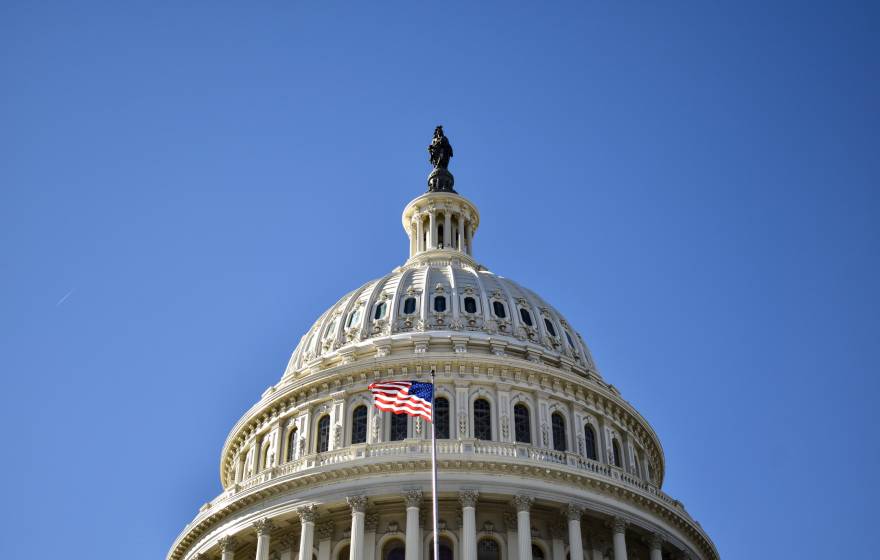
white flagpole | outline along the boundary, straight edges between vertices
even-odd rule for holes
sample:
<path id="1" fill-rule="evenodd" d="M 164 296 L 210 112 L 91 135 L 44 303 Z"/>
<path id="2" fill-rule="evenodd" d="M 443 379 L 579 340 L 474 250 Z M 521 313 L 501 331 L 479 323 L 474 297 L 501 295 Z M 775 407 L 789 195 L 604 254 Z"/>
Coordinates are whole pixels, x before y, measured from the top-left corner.
<path id="1" fill-rule="evenodd" d="M 432 368 L 431 372 L 432 392 L 432 410 L 431 414 L 432 434 L 432 493 L 433 510 L 434 560 L 439 560 L 438 512 L 437 473 L 437 455 L 436 432 L 436 420 L 434 403 L 436 396 L 435 372 Z"/>

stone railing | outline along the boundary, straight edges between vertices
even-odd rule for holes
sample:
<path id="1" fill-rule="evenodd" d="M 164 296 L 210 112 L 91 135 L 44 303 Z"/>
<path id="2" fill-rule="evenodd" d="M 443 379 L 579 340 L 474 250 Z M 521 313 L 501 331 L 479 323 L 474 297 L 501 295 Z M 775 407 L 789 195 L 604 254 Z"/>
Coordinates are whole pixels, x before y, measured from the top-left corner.
<path id="1" fill-rule="evenodd" d="M 692 521 L 680 502 L 672 498 L 655 486 L 619 468 L 586 458 L 578 454 L 537 447 L 528 444 L 488 441 L 468 439 L 464 440 L 437 440 L 438 459 L 465 458 L 476 456 L 495 457 L 510 460 L 526 465 L 555 465 L 585 472 L 594 477 L 610 480 L 619 485 L 633 489 L 650 496 L 673 508 Z M 326 452 L 307 455 L 265 470 L 234 485 L 204 508 L 204 513 L 228 501 L 235 500 L 239 493 L 276 479 L 316 469 L 325 469 L 334 465 L 353 462 L 375 463 L 389 457 L 430 460 L 431 441 L 422 439 L 409 439 L 401 441 L 354 445 Z"/>

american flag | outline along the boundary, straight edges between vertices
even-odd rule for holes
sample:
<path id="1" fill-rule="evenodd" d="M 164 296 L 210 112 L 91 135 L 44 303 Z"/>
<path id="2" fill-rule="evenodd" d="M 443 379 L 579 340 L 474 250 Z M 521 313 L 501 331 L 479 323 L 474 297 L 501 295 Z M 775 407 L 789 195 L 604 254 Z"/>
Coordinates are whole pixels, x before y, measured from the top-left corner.
<path id="1" fill-rule="evenodd" d="M 428 421 L 432 421 L 433 384 L 413 381 L 387 381 L 374 383 L 368 386 L 373 393 L 375 406 L 379 409 L 397 414 L 406 414 L 421 417 Z"/>

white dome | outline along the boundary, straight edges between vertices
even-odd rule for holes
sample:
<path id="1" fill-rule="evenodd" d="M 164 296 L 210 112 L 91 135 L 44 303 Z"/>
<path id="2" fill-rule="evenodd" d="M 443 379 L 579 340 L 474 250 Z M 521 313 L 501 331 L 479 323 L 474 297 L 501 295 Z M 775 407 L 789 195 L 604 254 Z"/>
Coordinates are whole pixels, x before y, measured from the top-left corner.
<path id="1" fill-rule="evenodd" d="M 291 359 L 285 375 L 292 375 L 319 364 L 325 367 L 337 359 L 375 353 L 377 347 L 395 347 L 426 343 L 433 347 L 437 344 L 494 346 L 507 354 L 533 360 L 547 360 L 557 364 L 561 362 L 584 372 L 594 369 L 592 358 L 582 338 L 559 312 L 538 295 L 513 281 L 451 255 L 452 251 L 445 251 L 430 260 L 406 264 L 381 278 L 370 282 L 347 294 L 325 312 L 302 338 Z"/>

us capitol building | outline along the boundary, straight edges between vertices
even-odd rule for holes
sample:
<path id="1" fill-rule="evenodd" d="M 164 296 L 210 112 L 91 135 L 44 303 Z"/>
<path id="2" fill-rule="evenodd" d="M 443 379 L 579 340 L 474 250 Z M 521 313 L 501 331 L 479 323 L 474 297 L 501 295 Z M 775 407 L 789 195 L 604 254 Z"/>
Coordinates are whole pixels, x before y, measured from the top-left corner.
<path id="1" fill-rule="evenodd" d="M 659 438 L 648 423 L 599 372 L 585 341 L 560 312 L 534 292 L 481 266 L 472 256 L 480 215 L 474 204 L 457 193 L 447 166 L 453 150 L 439 126 L 429 149 L 434 166 L 426 192 L 405 206 L 401 221 L 409 240 L 409 259 L 393 271 L 346 294 L 319 317 L 298 344 L 282 376 L 233 427 L 220 454 L 221 495 L 206 503 L 175 540 L 166 560 L 432 560 L 430 424 L 417 418 L 377 411 L 367 386 L 376 380 L 430 380 L 431 369 L 436 370 L 435 419 L 438 439 L 440 560 L 614 560 L 719 559 L 719 555 L 708 535 L 679 502 L 662 491 L 666 463 Z"/>

